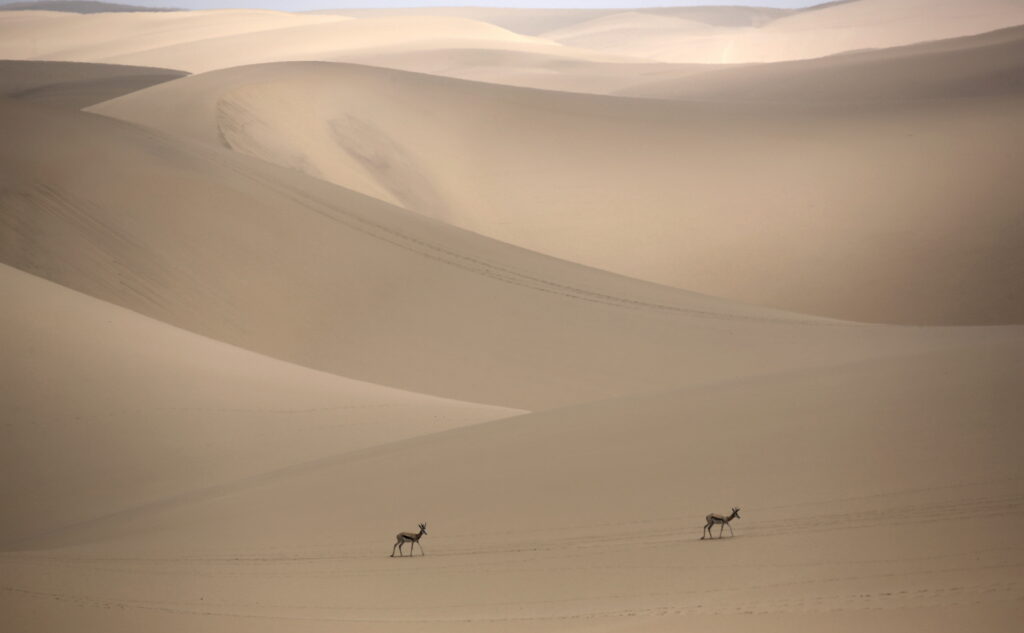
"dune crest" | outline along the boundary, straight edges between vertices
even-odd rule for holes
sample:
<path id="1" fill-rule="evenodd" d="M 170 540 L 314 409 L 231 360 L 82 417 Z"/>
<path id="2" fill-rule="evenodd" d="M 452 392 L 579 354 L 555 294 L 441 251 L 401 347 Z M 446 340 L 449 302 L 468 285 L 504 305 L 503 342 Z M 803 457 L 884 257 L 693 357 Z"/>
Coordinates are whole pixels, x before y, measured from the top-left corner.
<path id="1" fill-rule="evenodd" d="M 1018 114 L 1024 94 L 1019 84 L 1000 80 L 1020 72 L 1021 33 L 1018 28 L 994 45 L 982 37 L 970 49 L 974 61 L 957 65 L 944 62 L 967 53 L 869 55 L 848 64 L 803 63 L 789 71 L 788 92 L 773 81 L 781 74 L 770 69 L 704 73 L 672 83 L 690 100 L 677 103 L 543 92 L 345 65 L 291 63 L 230 69 L 166 84 L 93 107 L 91 111 L 219 145 L 344 186 L 437 219 L 545 254 L 672 286 L 754 304 L 845 319 L 918 325 L 1004 324 L 1024 322 L 1024 261 L 1012 228 L 1024 194 L 1007 155 L 1023 141 Z M 916 77 L 922 63 L 945 69 L 906 89 L 900 78 Z M 960 98 L 938 100 L 927 95 L 958 88 Z M 878 101 L 895 82 L 902 94 Z M 888 80 L 875 72 L 884 64 Z M 817 84 L 823 74 L 837 78 Z"/>
<path id="2" fill-rule="evenodd" d="M 340 378 L 277 361 L 188 333 L 2 265 L 0 279 L 6 299 L 0 308 L 0 326 L 5 361 L 0 367 L 0 413 L 4 420 L 2 458 L 4 473 L 0 503 L 5 509 L 0 527 L 0 548 L 6 549 L 25 539 L 161 499 L 220 485 L 324 457 L 331 457 L 407 437 L 511 415 L 518 411 L 439 399 Z"/>
<path id="3" fill-rule="evenodd" d="M 1024 183 L 1018 173 L 1024 138 L 1024 4 L 1011 0 L 842 0 L 804 9 L 713 6 L 598 10 L 447 8 L 289 13 L 254 10 L 94 13 L 0 10 L 0 546 L 1 628 L 26 633 L 180 631 L 203 633 L 491 633 L 903 631 L 1012 633 L 1018 630 L 1024 593 L 1024 426 Z M 391 557 L 396 535 L 428 525 L 413 556 Z M 732 529 L 702 539 L 707 515 L 733 509 Z"/>

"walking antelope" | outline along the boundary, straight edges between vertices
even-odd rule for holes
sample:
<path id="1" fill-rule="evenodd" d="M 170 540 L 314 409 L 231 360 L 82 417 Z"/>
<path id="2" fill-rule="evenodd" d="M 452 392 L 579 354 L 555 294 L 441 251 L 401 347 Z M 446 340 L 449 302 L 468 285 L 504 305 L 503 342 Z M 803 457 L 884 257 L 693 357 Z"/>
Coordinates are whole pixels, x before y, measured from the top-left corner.
<path id="1" fill-rule="evenodd" d="M 714 513 L 707 515 L 706 520 L 707 522 L 702 533 L 701 541 L 705 539 L 704 533 L 707 532 L 707 537 L 712 538 L 711 529 L 714 525 L 719 524 L 721 525 L 719 538 L 721 538 L 725 526 L 729 526 L 731 536 L 734 535 L 730 523 L 734 518 L 741 518 L 739 515 L 740 508 L 733 507 L 730 515 L 726 516 Z"/>
<path id="2" fill-rule="evenodd" d="M 396 541 L 391 556 L 393 558 L 396 547 L 401 557 L 403 555 L 402 546 L 406 543 L 410 543 L 410 556 L 412 556 L 415 546 L 423 535 L 427 534 L 426 523 L 421 523 L 417 525 L 421 530 L 417 533 L 402 532 L 396 535 Z M 426 555 L 421 545 L 420 543 L 421 555 Z"/>

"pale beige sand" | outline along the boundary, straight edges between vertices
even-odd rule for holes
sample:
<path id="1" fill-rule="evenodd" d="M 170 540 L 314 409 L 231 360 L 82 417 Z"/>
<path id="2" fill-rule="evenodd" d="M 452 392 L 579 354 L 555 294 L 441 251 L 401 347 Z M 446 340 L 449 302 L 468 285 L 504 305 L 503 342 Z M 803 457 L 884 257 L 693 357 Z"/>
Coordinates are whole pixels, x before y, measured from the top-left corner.
<path id="1" fill-rule="evenodd" d="M 241 68 L 186 78 L 94 107 L 94 111 L 219 145 L 321 178 L 450 223 L 541 252 L 639 278 L 752 303 L 849 319 L 914 324 L 966 324 L 1024 322 L 1024 256 L 1018 219 L 1024 195 L 1013 154 L 1024 142 L 1021 120 L 1021 30 L 959 43 L 961 50 L 914 55 L 899 48 L 891 58 L 878 54 L 803 63 L 790 70 L 783 102 L 771 68 L 721 71 L 676 81 L 672 89 L 702 100 L 673 103 L 539 92 L 341 65 L 289 64 Z M 880 101 L 886 87 L 912 76 L 931 63 L 930 79 Z M 946 89 L 963 99 L 930 98 Z M 818 84 L 817 77 L 831 73 L 836 79 Z M 893 67 L 887 79 L 872 71 Z"/>
<path id="2" fill-rule="evenodd" d="M 860 52 L 811 60 L 769 64 L 702 66 L 680 68 L 681 77 L 665 77 L 615 91 L 619 95 L 691 100 L 741 100 L 762 102 L 827 103 L 902 102 L 920 100 L 939 100 L 1018 95 L 1024 92 L 1024 27 L 1017 26 L 982 34 L 874 51 Z"/>
<path id="3" fill-rule="evenodd" d="M 641 282 L 547 257 L 469 233 L 312 178 L 216 147 L 181 141 L 94 115 L 40 110 L 12 102 L 3 105 L 5 132 L 13 142 L 0 148 L 5 198 L 0 202 L 9 227 L 0 257 L 4 262 L 178 326 L 272 356 L 354 378 L 442 396 L 532 410 L 614 396 L 962 344 L 1014 335 L 1015 329 L 931 329 L 862 326 L 779 312 Z M 104 147 L 103 161 L 91 159 L 96 145 Z"/>
<path id="4" fill-rule="evenodd" d="M 602 16 L 542 33 L 541 37 L 584 49 L 668 62 L 711 63 L 736 63 L 767 62 L 818 57 L 855 50 L 899 46 L 920 42 L 975 34 L 1024 23 L 1024 6 L 1012 0 L 855 0 L 829 4 L 785 15 L 754 25 L 722 25 L 686 18 L 684 13 L 670 16 L 633 12 L 625 12 Z"/>
<path id="5" fill-rule="evenodd" d="M 293 60 L 335 60 L 357 55 L 452 48 L 481 48 L 552 54 L 561 57 L 607 60 L 623 59 L 614 55 L 579 51 L 548 40 L 521 35 L 484 22 L 456 17 L 432 16 L 413 17 L 397 16 L 356 20 L 345 16 L 292 14 L 267 11 L 232 11 L 82 15 L 27 11 L 0 13 L 0 57 L 15 59 L 44 59 L 167 67 L 196 72 L 254 63 Z"/>
<path id="6" fill-rule="evenodd" d="M 861 318 L 958 323 L 1022 322 L 1021 188 L 1016 159 L 1022 144 L 1019 29 L 939 42 L 929 40 L 1014 25 L 1017 2 L 859 0 L 806 12 L 767 12 L 737 8 L 645 11 L 631 18 L 635 37 L 615 39 L 621 14 L 463 9 L 357 17 L 228 11 L 93 19 L 32 12 L 0 15 L 0 57 L 119 61 L 200 70 L 275 59 L 288 63 L 230 68 L 166 82 L 82 112 L 75 108 L 170 76 L 161 71 L 32 62 L 0 62 L 0 612 L 4 630 L 34 632 L 483 631 L 897 631 L 1016 632 L 1024 614 L 1023 327 L 875 327 L 772 309 L 771 304 Z M 739 34 L 733 54 L 802 58 L 830 48 L 929 43 L 755 68 L 658 64 L 560 45 L 536 36 L 557 28 L 609 39 L 615 46 L 681 56 L 697 39 L 660 51 L 678 25 Z M 675 101 L 541 92 L 341 64 L 296 62 L 307 57 L 412 66 L 427 72 L 583 92 L 634 92 Z M 390 559 L 394 534 L 427 520 L 426 557 Z M 734 538 L 701 542 L 703 516 L 741 505 Z M 728 287 L 748 304 L 691 292 Z"/>
<path id="7" fill-rule="evenodd" d="M 716 69 L 716 65 L 692 64 L 669 64 L 654 62 L 636 62 L 601 59 L 592 55 L 582 55 L 573 49 L 522 50 L 518 48 L 483 47 L 479 48 L 449 48 L 384 51 L 377 50 L 349 52 L 333 61 L 389 68 L 483 82 L 564 92 L 575 92 L 595 94 L 614 94 L 657 81 L 679 80 L 687 76 Z"/>
<path id="8" fill-rule="evenodd" d="M 62 62 L 39 62 L 0 60 L 0 96 L 71 109 L 79 109 L 118 97 L 160 83 L 185 76 L 184 72 L 157 68 Z"/>
<path id="9" fill-rule="evenodd" d="M 1020 612 L 1024 492 L 1019 465 L 1022 343 L 978 348 L 594 404 L 492 423 L 394 444 L 290 472 L 190 504 L 158 505 L 126 518 L 116 517 L 43 539 L 36 546 L 52 548 L 3 556 L 4 609 L 14 625 L 64 627 L 71 621 L 109 630 L 324 631 L 392 631 L 735 630 L 740 625 L 766 631 L 880 630 L 999 631 L 1014 631 Z M 425 557 L 390 560 L 391 533 L 426 519 Z M 705 512 L 727 510 L 729 502 L 743 506 L 731 540 L 699 541 Z"/>
<path id="10" fill-rule="evenodd" d="M 1 265 L 0 346 L 4 351 L 0 371 L 0 462 L 3 468 L 0 483 L 0 547 L 5 549 L 54 529 L 127 510 L 144 503 L 217 487 L 245 478 L 407 437 L 511 415 L 517 411 L 438 399 L 349 380 L 276 361 L 189 333 Z"/>
<path id="11" fill-rule="evenodd" d="M 196 72 L 247 64 L 280 61 L 348 61 L 537 88 L 605 93 L 629 87 L 637 73 L 668 78 L 690 75 L 693 63 L 757 62 L 808 58 L 867 48 L 888 47 L 973 34 L 1024 23 L 1024 6 L 1005 0 L 921 2 L 925 0 L 859 0 L 797 11 L 743 7 L 689 7 L 644 9 L 633 11 L 452 8 L 329 11 L 307 14 L 236 10 L 196 12 L 82 15 L 37 11 L 0 12 L 0 58 L 66 60 L 171 67 Z"/>
<path id="12" fill-rule="evenodd" d="M 1024 23 L 1024 7 L 1013 0 L 854 0 L 795 10 L 735 6 L 675 7 L 622 10 L 561 10 L 454 7 L 422 9 L 344 10 L 317 12 L 358 18 L 393 16 L 451 16 L 491 23 L 512 31 L 546 39 L 581 49 L 672 63 L 750 63 L 813 58 L 854 50 L 900 46 L 925 41 L 970 35 Z"/>
<path id="13" fill-rule="evenodd" d="M 285 30 L 306 25 L 331 24 L 348 21 L 344 16 L 313 16 L 270 11 L 237 10 L 233 11 L 205 11 L 129 13 L 107 13 L 86 15 L 45 11 L 16 11 L 0 13 L 0 58 L 15 59 L 47 59 L 63 61 L 105 61 L 112 56 L 124 56 L 172 46 L 186 42 L 198 43 L 241 34 L 270 30 Z"/>

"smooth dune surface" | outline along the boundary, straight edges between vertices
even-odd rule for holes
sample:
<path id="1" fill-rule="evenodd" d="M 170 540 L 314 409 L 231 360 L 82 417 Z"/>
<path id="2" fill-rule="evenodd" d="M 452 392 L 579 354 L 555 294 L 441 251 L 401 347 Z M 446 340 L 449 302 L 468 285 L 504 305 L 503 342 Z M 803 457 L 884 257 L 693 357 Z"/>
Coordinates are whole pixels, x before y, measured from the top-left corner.
<path id="1" fill-rule="evenodd" d="M 714 66 L 701 73 L 689 72 L 682 78 L 668 77 L 616 91 L 621 95 L 664 99 L 739 100 L 770 102 L 833 103 L 896 102 L 959 99 L 1018 95 L 1024 92 L 1024 72 L 1021 60 L 1024 49 L 1024 27 L 1017 26 L 981 34 L 873 51 L 857 52 L 811 60 L 762 65 Z"/>
<path id="2" fill-rule="evenodd" d="M 1019 532 L 1022 520 L 1018 452 L 1021 430 L 1011 417 L 1020 406 L 1020 344 L 803 373 L 709 389 L 630 398 L 471 427 L 320 463 L 188 505 L 161 507 L 58 534 L 38 546 L 71 546 L 57 559 L 30 552 L 4 555 L 5 569 L 20 579 L 19 593 L 2 596 L 14 621 L 60 623 L 66 617 L 102 619 L 103 609 L 126 610 L 138 621 L 205 630 L 322 630 L 342 626 L 350 630 L 674 630 L 687 625 L 726 631 L 755 622 L 767 631 L 829 629 L 852 631 L 879 624 L 891 630 L 970 630 L 979 620 L 995 630 L 1008 630 L 1021 598 Z M 424 557 L 388 559 L 390 530 L 410 517 L 429 520 Z M 743 506 L 731 539 L 699 541 L 704 513 L 720 507 L 724 498 Z M 980 514 L 1004 527 L 979 540 L 972 530 Z M 80 584 L 87 577 L 101 580 L 99 588 Z M 392 499 L 398 489 L 407 489 L 401 505 Z"/>
<path id="3" fill-rule="evenodd" d="M 458 226 L 551 255 L 659 283 L 756 304 L 847 319 L 908 324 L 1013 324 L 1024 320 L 1024 274 L 1019 217 L 1024 195 L 1013 158 L 1024 139 L 1021 123 L 1021 30 L 1010 30 L 991 45 L 986 37 L 958 52 L 862 59 L 849 63 L 800 63 L 782 89 L 769 68 L 695 75 L 672 85 L 694 86 L 686 102 L 631 100 L 518 89 L 336 64 L 282 64 L 231 69 L 158 86 L 91 108 L 96 112 L 203 141 L 291 168 Z M 922 63 L 935 63 L 931 81 L 922 80 L 882 101 L 886 88 L 914 74 Z M 928 98 L 946 89 L 968 97 L 953 99 Z M 892 71 L 887 81 L 874 72 L 881 64 Z M 944 62 L 967 55 L 972 60 L 959 65 Z"/>
<path id="4" fill-rule="evenodd" d="M 0 56 L 16 59 L 40 59 L 170 67 L 193 73 L 246 64 L 293 60 L 341 61 L 349 55 L 444 48 L 479 48 L 508 49 L 519 52 L 547 52 L 562 56 L 573 56 L 570 49 L 555 42 L 514 33 L 491 24 L 460 17 L 432 16 L 384 16 L 356 20 L 346 16 L 296 14 L 268 11 L 235 11 L 97 14 L 87 15 L 24 11 L 0 14 L 0 34 L 4 35 Z M 614 55 L 579 51 L 575 57 L 616 60 Z"/>
<path id="5" fill-rule="evenodd" d="M 321 11 L 316 13 L 362 18 L 395 15 L 427 16 L 432 15 L 458 16 L 497 25 L 512 31 L 538 37 L 580 49 L 668 63 L 759 63 L 812 58 L 865 49 L 877 49 L 977 34 L 1024 23 L 1024 9 L 1015 0 L 856 0 L 828 3 L 797 10 L 737 6 L 669 7 L 597 10 L 466 8 L 349 10 Z"/>
<path id="6" fill-rule="evenodd" d="M 186 332 L 5 266 L 0 267 L 5 300 L 0 308 L 5 361 L 2 367 L 3 466 L 1 543 L 6 547 L 32 536 L 194 490 L 212 488 L 261 473 L 406 437 L 510 415 L 517 411 L 439 399 L 358 382 L 283 363 Z"/>
<path id="7" fill-rule="evenodd" d="M 641 282 L 505 245 L 312 178 L 217 147 L 175 139 L 89 114 L 41 111 L 9 102 L 3 112 L 14 140 L 0 156 L 5 174 L 5 215 L 10 227 L 1 256 L 4 262 L 172 324 L 278 358 L 346 376 L 445 397 L 532 410 L 610 396 L 923 349 L 1016 335 L 1017 328 L 922 329 L 860 325 L 780 312 Z M 105 148 L 103 162 L 83 160 L 98 142 Z M 110 188 L 103 174 L 119 173 L 119 186 Z"/>
<path id="8" fill-rule="evenodd" d="M 598 17 L 541 34 L 545 38 L 584 49 L 670 62 L 709 63 L 760 63 L 819 57 L 850 51 L 900 46 L 919 42 L 976 34 L 1024 22 L 1024 7 L 1011 0 L 984 0 L 968 3 L 961 0 L 855 0 L 821 5 L 769 19 L 761 24 L 728 26 L 676 16 L 664 16 L 627 12 Z"/>
<path id="9" fill-rule="evenodd" d="M 0 628 L 23 632 L 369 632 L 907 631 L 1015 633 L 1024 605 L 1024 479 L 1020 412 L 1024 407 L 1024 190 L 1017 175 L 1024 139 L 1021 4 L 998 0 L 852 0 L 803 9 L 720 7 L 578 10 L 450 8 L 289 13 L 254 10 L 100 13 L 0 11 Z M 395 556 L 396 534 L 425 522 L 428 532 Z M 732 523 L 702 534 L 707 515 L 732 510 Z"/>

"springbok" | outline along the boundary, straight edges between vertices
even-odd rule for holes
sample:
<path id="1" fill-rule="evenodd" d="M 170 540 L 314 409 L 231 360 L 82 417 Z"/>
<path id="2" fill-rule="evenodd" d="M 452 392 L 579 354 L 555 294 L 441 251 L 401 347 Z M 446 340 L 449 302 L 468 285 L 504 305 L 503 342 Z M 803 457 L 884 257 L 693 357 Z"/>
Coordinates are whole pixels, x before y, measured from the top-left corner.
<path id="1" fill-rule="evenodd" d="M 734 535 L 730 523 L 734 518 L 741 518 L 739 515 L 740 508 L 733 507 L 730 515 L 726 516 L 714 513 L 707 515 L 706 520 L 707 522 L 702 533 L 701 540 L 704 540 L 706 531 L 708 537 L 712 539 L 711 529 L 714 525 L 719 524 L 721 525 L 719 538 L 721 538 L 725 526 L 729 526 L 731 536 Z"/>
<path id="2" fill-rule="evenodd" d="M 397 534 L 391 557 L 393 557 L 395 552 L 395 548 L 397 548 L 400 556 L 404 556 L 402 547 L 406 542 L 410 543 L 410 556 L 413 555 L 415 546 L 423 535 L 427 534 L 426 523 L 421 523 L 417 525 L 420 529 L 419 533 L 402 532 Z M 420 543 L 421 555 L 425 555 L 422 545 Z"/>

